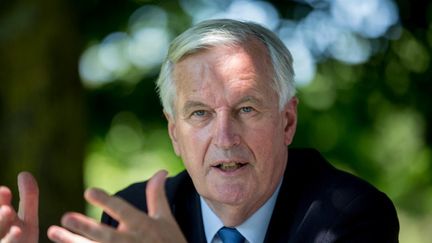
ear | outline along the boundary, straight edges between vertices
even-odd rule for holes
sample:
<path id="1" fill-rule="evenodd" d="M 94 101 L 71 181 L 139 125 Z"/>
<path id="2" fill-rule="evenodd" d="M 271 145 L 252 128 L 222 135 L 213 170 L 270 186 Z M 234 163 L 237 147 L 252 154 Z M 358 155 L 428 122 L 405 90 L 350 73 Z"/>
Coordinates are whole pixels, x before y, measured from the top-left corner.
<path id="1" fill-rule="evenodd" d="M 285 127 L 284 131 L 285 135 L 285 145 L 290 145 L 292 142 L 293 138 L 295 134 L 297 122 L 297 109 L 298 101 L 297 97 L 292 97 L 285 106 L 283 113 L 285 117 Z"/>
<path id="2" fill-rule="evenodd" d="M 174 116 L 169 114 L 168 113 L 164 111 L 164 114 L 168 122 L 168 131 L 173 147 L 175 152 L 177 156 L 180 156 L 180 152 L 179 145 L 177 140 L 176 131 L 176 125 Z"/>

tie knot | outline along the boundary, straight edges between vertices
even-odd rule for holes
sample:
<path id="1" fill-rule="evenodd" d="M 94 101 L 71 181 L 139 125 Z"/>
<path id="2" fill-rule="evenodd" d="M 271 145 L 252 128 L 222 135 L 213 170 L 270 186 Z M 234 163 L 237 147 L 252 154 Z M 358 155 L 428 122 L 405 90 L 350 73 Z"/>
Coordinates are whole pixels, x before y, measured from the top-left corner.
<path id="1" fill-rule="evenodd" d="M 218 234 L 221 239 L 223 243 L 244 243 L 245 238 L 234 228 L 224 227 L 222 227 L 218 232 Z"/>

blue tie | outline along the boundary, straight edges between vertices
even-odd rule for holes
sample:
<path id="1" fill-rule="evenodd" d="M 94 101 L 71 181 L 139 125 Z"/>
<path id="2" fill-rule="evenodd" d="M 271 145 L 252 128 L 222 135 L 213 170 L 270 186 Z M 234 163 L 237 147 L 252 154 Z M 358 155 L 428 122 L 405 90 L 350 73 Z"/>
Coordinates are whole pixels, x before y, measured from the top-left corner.
<path id="1" fill-rule="evenodd" d="M 218 234 L 221 239 L 223 243 L 244 243 L 245 239 L 235 228 L 222 227 L 218 232 Z"/>

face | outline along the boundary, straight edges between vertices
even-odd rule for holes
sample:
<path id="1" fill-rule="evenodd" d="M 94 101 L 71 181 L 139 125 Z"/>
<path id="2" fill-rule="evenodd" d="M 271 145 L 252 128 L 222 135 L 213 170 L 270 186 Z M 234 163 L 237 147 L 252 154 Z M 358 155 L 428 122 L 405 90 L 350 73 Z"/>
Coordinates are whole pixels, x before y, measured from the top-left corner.
<path id="1" fill-rule="evenodd" d="M 175 65 L 173 75 L 177 88 L 177 94 L 174 107 L 175 116 L 167 115 L 170 135 L 176 153 L 181 157 L 198 193 L 212 206 L 228 205 L 247 208 L 252 211 L 260 207 L 271 195 L 277 186 L 285 170 L 287 158 L 287 145 L 291 143 L 295 131 L 297 99 L 293 99 L 281 110 L 278 106 L 278 94 L 270 87 L 272 70 L 265 48 L 261 43 L 251 41 L 248 47 L 232 46 L 218 46 L 187 56 Z"/>

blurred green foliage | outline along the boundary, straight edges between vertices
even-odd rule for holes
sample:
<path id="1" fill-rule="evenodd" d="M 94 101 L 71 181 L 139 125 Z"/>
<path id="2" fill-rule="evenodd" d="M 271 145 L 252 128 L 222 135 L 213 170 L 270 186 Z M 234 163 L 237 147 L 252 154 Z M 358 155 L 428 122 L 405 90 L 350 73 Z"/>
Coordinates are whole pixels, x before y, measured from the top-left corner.
<path id="1" fill-rule="evenodd" d="M 428 223 L 432 222 L 432 183 L 430 175 L 432 171 L 431 128 L 431 104 L 432 85 L 430 81 L 431 37 L 431 5 L 426 3 L 422 6 L 404 1 L 399 1 L 402 28 L 400 37 L 385 44 L 383 48 L 366 63 L 357 65 L 349 65 L 333 60 L 329 60 L 319 63 L 317 73 L 311 83 L 299 87 L 299 125 L 293 147 L 315 147 L 324 153 L 329 160 L 339 167 L 366 179 L 388 194 L 396 204 L 401 222 L 401 242 L 424 242 L 431 237 Z M 92 140 L 93 145 L 87 155 L 86 166 L 87 185 L 96 185 L 104 187 L 113 192 L 135 181 L 147 179 L 157 168 L 165 168 L 175 175 L 181 168 L 181 163 L 173 154 L 168 138 L 163 117 L 154 90 L 153 84 L 157 73 L 146 76 L 135 85 L 128 86 L 126 82 L 114 82 L 101 89 L 88 90 L 89 104 L 96 104 L 104 100 L 109 114 L 91 110 L 92 116 L 103 121 L 94 124 L 92 131 L 101 131 Z M 119 120 L 118 116 L 124 116 L 126 109 L 128 116 L 134 115 L 136 124 L 141 123 L 139 131 L 135 131 L 142 141 L 139 149 L 134 152 L 115 151 L 112 140 L 115 133 L 123 134 L 123 145 L 130 143 L 131 136 L 124 135 L 132 132 L 122 131 L 115 125 Z M 168 5 L 152 2 L 166 10 L 168 14 L 168 26 L 175 35 L 192 24 L 190 18 L 178 8 L 173 8 L 174 3 Z M 286 4 L 273 2 L 282 16 L 295 17 L 294 10 L 299 3 L 287 2 Z M 159 129 L 146 125 L 150 121 L 160 125 Z M 113 27 L 112 31 L 122 29 L 120 22 L 118 27 Z M 113 180 L 106 179 L 105 174 Z M 112 124 L 105 124 L 111 120 Z"/>
<path id="2" fill-rule="evenodd" d="M 397 0 L 402 27 L 399 37 L 379 45 L 381 49 L 364 64 L 350 65 L 334 60 L 326 60 L 318 63 L 316 75 L 310 83 L 299 86 L 298 95 L 300 100 L 298 128 L 293 147 L 316 147 L 336 166 L 364 178 L 389 195 L 396 205 L 401 223 L 400 242 L 425 242 L 432 237 L 430 229 L 432 222 L 432 84 L 431 80 L 432 18 L 432 4 L 425 1 Z M 147 179 L 158 169 L 165 168 L 173 175 L 184 169 L 181 162 L 173 153 L 166 128 L 166 123 L 155 90 L 154 82 L 158 73 L 158 66 L 141 73 L 125 77 L 118 76 L 109 82 L 84 89 L 83 94 L 86 110 L 81 116 L 87 117 L 87 132 L 84 157 L 84 182 L 86 187 L 93 186 L 101 187 L 112 193 L 134 182 Z M 127 30 L 129 17 L 138 8 L 147 5 L 157 5 L 167 12 L 167 28 L 171 37 L 175 36 L 191 25 L 192 19 L 182 9 L 177 1 L 114 1 L 92 1 L 69 2 L 79 31 L 84 53 L 86 48 L 101 42 L 110 33 Z M 277 8 L 279 15 L 288 18 L 299 18 L 309 11 L 308 7 L 296 1 L 269 1 Z M 98 219 L 101 211 L 88 206 L 88 214 Z M 1 115 L 8 115 L 4 108 Z M 133 67 L 128 74 L 135 72 Z"/>

